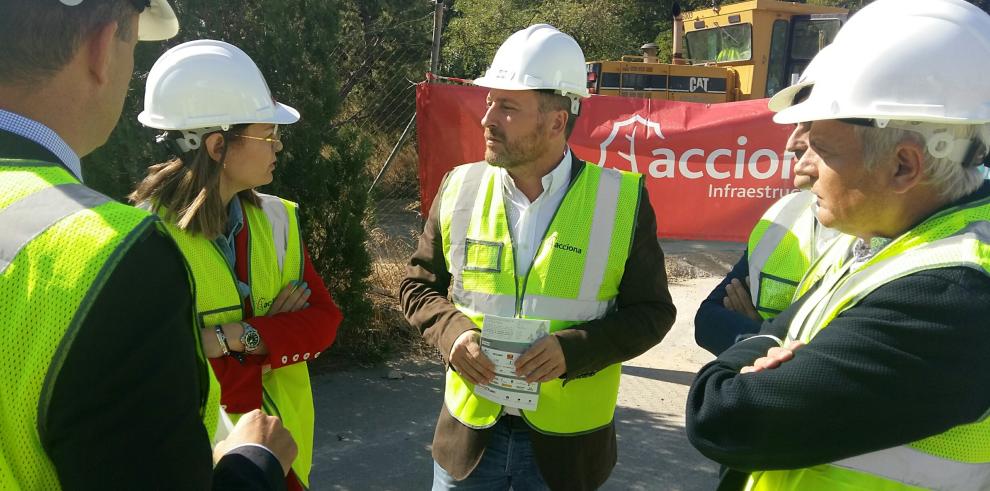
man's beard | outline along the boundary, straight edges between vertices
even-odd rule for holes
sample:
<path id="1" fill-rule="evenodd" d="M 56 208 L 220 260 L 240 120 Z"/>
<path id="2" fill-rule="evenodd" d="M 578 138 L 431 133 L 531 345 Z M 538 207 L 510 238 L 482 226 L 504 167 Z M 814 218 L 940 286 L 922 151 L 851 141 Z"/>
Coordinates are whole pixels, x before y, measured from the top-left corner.
<path id="1" fill-rule="evenodd" d="M 485 138 L 494 137 L 502 147 L 497 153 L 486 146 L 485 159 L 489 164 L 507 169 L 512 169 L 536 160 L 544 151 L 547 143 L 543 137 L 544 133 L 544 125 L 541 120 L 533 132 L 511 141 L 507 141 L 504 134 L 495 129 L 485 128 Z"/>

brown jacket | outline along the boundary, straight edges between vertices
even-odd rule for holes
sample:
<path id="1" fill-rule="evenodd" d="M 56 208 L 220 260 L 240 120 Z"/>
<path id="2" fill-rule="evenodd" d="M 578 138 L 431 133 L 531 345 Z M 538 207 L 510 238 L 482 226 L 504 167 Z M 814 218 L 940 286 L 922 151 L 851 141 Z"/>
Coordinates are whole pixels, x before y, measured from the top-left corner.
<path id="1" fill-rule="evenodd" d="M 600 319 L 554 333 L 562 347 L 568 372 L 564 377 L 589 374 L 611 365 L 636 357 L 661 341 L 674 322 L 676 312 L 668 290 L 663 254 L 656 237 L 656 219 L 644 188 L 640 201 L 633 241 L 617 297 L 617 309 Z M 443 257 L 438 212 L 439 192 L 415 251 L 407 266 L 407 274 L 400 287 L 401 304 L 408 321 L 422 332 L 426 340 L 437 347 L 446 362 L 454 342 L 460 334 L 476 327 L 471 320 L 456 309 L 447 298 L 451 277 Z M 574 436 L 553 436 L 531 431 L 534 452 L 543 477 L 552 489 L 580 490 L 597 488 L 608 478 L 617 458 L 614 424 L 592 433 Z M 456 479 L 466 478 L 479 462 L 490 438 L 490 431 L 473 429 L 460 424 L 445 407 L 439 413 L 432 453 L 435 460 Z M 584 163 L 575 157 L 572 161 L 571 178 L 572 183 Z"/>

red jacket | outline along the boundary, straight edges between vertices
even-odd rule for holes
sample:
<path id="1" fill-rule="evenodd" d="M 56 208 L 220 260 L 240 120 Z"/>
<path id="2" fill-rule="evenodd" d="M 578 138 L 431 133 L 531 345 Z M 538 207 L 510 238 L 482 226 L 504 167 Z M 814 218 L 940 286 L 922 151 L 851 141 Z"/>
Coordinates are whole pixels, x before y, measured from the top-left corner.
<path id="1" fill-rule="evenodd" d="M 221 386 L 221 402 L 229 413 L 244 413 L 262 406 L 262 390 L 261 375 L 264 364 L 274 368 L 315 359 L 333 343 L 343 315 L 333 301 L 321 278 L 314 268 L 304 245 L 303 250 L 305 264 L 303 278 L 310 288 L 309 307 L 297 312 L 255 317 L 249 296 L 243 303 L 247 318 L 242 319 L 256 328 L 269 351 L 268 355 L 247 355 L 243 365 L 232 357 L 215 358 L 210 361 Z M 248 226 L 244 226 L 235 238 L 236 273 L 239 280 L 248 284 L 247 257 Z"/>

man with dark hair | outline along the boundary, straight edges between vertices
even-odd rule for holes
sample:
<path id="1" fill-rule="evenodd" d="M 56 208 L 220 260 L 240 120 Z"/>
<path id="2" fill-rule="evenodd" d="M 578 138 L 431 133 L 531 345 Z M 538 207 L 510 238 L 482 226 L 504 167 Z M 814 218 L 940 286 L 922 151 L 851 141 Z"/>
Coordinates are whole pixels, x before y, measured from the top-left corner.
<path id="1" fill-rule="evenodd" d="M 795 156 L 793 185 L 801 191 L 786 196 L 774 203 L 764 214 L 751 232 L 746 251 L 729 273 L 701 304 L 695 316 L 695 337 L 697 344 L 717 356 L 736 342 L 758 332 L 764 320 L 773 318 L 789 306 L 799 280 L 838 233 L 820 224 L 815 216 L 814 194 L 810 190 L 812 183 L 805 170 L 817 161 L 818 156 L 808 143 L 809 123 L 795 124 L 784 148 Z M 775 104 L 798 103 L 804 100 L 811 89 L 805 85 L 802 90 L 785 89 L 784 95 L 773 100 Z M 813 63 L 803 74 L 799 84 L 806 84 L 813 74 Z M 795 92 L 793 98 L 786 97 Z"/>
<path id="2" fill-rule="evenodd" d="M 662 253 L 656 237 L 656 220 L 640 175 L 600 167 L 577 159 L 566 144 L 583 99 L 587 96 L 583 53 L 574 39 L 549 25 L 539 24 L 514 33 L 502 44 L 485 76 L 473 82 L 488 89 L 488 108 L 481 123 L 485 131 L 485 161 L 455 167 L 445 178 L 400 289 L 404 314 L 442 354 L 448 365 L 445 393 L 433 443 L 434 491 L 465 488 L 498 490 L 597 489 L 607 480 L 617 460 L 614 415 L 622 363 L 657 345 L 673 324 L 675 312 L 667 286 Z M 514 353 L 501 353 L 498 381 L 493 361 L 482 350 L 482 334 L 510 330 L 526 332 Z M 539 393 L 535 404 L 521 404 L 506 393 L 497 397 L 481 392 L 491 385 Z M 539 331 L 548 334 L 530 344 Z"/>
<path id="3" fill-rule="evenodd" d="M 211 454 L 210 442 L 223 418 L 211 372 L 202 355 L 187 271 L 176 246 L 160 232 L 152 215 L 115 202 L 83 185 L 79 158 L 103 145 L 118 120 L 133 69 L 133 51 L 138 40 L 160 40 L 175 36 L 179 25 L 167 0 L 0 0 L 0 177 L 0 330 L 0 352 L 7 361 L 0 389 L 0 483 L 26 489 L 96 489 L 121 488 L 200 489 L 229 489 L 278 489 L 284 486 L 283 476 L 295 456 L 295 444 L 278 419 L 256 412 L 245 415 Z"/>
<path id="4" fill-rule="evenodd" d="M 541 114 L 545 114 L 555 111 L 561 111 L 569 113 L 564 130 L 564 136 L 565 140 L 569 139 L 575 127 L 579 114 L 577 113 L 571 113 L 572 100 L 570 97 L 558 94 L 551 90 L 537 90 L 539 102 L 538 107 Z"/>

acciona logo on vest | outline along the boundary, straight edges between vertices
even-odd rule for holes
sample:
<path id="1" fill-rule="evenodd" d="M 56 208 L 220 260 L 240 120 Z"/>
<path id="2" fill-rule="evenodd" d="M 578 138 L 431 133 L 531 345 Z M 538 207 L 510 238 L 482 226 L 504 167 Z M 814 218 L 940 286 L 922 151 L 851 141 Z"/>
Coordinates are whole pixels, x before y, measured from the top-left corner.
<path id="1" fill-rule="evenodd" d="M 660 123 L 637 114 L 625 120 L 614 122 L 609 135 L 600 143 L 598 165 L 630 170 L 657 179 L 671 179 L 675 178 L 698 179 L 706 177 L 717 180 L 754 178 L 760 180 L 791 179 L 795 155 L 791 152 L 780 153 L 777 149 L 760 148 L 749 153 L 745 147 L 749 141 L 747 135 L 725 136 L 712 146 L 732 141 L 738 145 L 734 148 L 692 148 L 675 150 L 667 147 Z M 619 159 L 609 157 L 616 154 Z"/>
<path id="2" fill-rule="evenodd" d="M 570 245 L 564 244 L 559 242 L 555 242 L 553 246 L 555 248 L 563 251 L 574 252 L 580 254 L 583 252 L 580 248 Z"/>
<path id="3" fill-rule="evenodd" d="M 258 307 L 263 311 L 267 312 L 270 308 L 273 303 L 274 299 L 262 298 L 258 298 Z"/>

